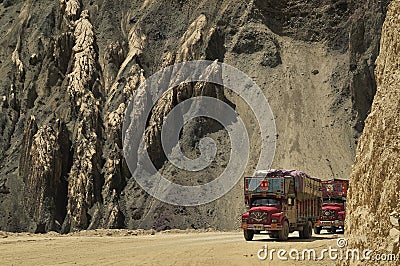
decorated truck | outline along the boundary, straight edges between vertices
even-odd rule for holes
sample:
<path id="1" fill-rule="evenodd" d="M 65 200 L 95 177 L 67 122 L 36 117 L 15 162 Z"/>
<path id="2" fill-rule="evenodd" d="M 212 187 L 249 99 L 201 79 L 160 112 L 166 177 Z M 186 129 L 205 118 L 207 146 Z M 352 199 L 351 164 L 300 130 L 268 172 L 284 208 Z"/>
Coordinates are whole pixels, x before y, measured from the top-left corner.
<path id="1" fill-rule="evenodd" d="M 253 239 L 254 234 L 260 234 L 267 233 L 272 237 L 281 240 L 287 240 L 290 232 L 299 231 L 300 238 L 311 238 L 312 234 L 313 226 L 320 216 L 322 199 L 321 188 L 322 190 L 321 180 L 310 176 L 303 172 L 294 170 L 272 170 L 257 171 L 253 177 L 244 177 L 244 195 L 247 212 L 242 215 L 242 228 L 244 232 L 244 237 L 248 242 Z"/>
<path id="2" fill-rule="evenodd" d="M 347 192 L 349 181 L 344 179 L 332 179 L 330 180 L 322 181 L 322 198 L 323 196 L 322 213 L 320 218 L 315 225 L 314 230 L 315 234 L 320 234 L 321 230 L 324 229 L 331 233 L 335 233 L 338 229 L 344 231 L 345 213 L 346 202 Z"/>

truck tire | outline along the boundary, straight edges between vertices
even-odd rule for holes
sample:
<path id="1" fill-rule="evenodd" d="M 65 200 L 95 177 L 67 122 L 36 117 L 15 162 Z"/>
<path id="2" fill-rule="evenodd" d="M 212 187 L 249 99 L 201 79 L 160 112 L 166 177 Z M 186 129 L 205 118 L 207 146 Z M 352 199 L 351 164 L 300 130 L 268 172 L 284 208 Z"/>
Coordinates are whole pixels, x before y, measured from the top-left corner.
<path id="1" fill-rule="evenodd" d="M 278 231 L 278 239 L 282 241 L 286 241 L 288 239 L 289 231 L 289 225 L 287 221 L 284 221 L 283 228 L 282 230 Z"/>
<path id="2" fill-rule="evenodd" d="M 306 225 L 304 226 L 302 231 L 299 232 L 300 238 L 309 239 L 312 237 L 312 230 L 313 228 L 312 223 L 311 221 L 307 221 Z"/>
<path id="3" fill-rule="evenodd" d="M 321 229 L 323 228 L 317 226 L 315 227 L 314 228 L 314 233 L 316 234 L 320 234 L 321 233 Z"/>
<path id="4" fill-rule="evenodd" d="M 276 231 L 272 231 L 274 232 L 271 232 L 270 237 L 273 238 L 278 238 L 279 237 L 278 234 L 280 232 Z"/>
<path id="5" fill-rule="evenodd" d="M 244 230 L 244 237 L 246 241 L 250 241 L 252 240 L 254 235 L 254 231 L 252 230 Z"/>

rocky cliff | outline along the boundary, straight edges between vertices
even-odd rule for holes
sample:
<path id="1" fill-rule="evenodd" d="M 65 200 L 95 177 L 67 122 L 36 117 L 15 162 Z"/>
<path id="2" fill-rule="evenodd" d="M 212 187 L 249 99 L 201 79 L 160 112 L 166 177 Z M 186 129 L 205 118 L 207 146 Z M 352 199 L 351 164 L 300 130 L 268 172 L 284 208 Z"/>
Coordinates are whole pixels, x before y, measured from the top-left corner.
<path id="1" fill-rule="evenodd" d="M 300 169 L 320 178 L 348 177 L 354 157 L 356 143 L 375 93 L 374 63 L 379 51 L 379 39 L 388 1 L 354 1 L 350 0 L 298 1 L 221 0 L 169 1 L 26 0 L 0 1 L 0 166 L 0 229 L 15 231 L 27 230 L 39 232 L 53 230 L 65 232 L 89 228 L 189 228 L 214 227 L 220 229 L 236 229 L 243 207 L 241 183 L 217 201 L 198 207 L 176 207 L 159 202 L 144 192 L 131 176 L 122 155 L 122 125 L 125 108 L 139 85 L 148 77 L 165 66 L 194 59 L 220 60 L 245 72 L 261 87 L 274 112 L 277 128 L 277 150 L 273 166 Z M 182 150 L 190 157 L 197 157 L 199 139 L 205 136 L 214 138 L 218 144 L 218 156 L 208 168 L 197 174 L 182 172 L 166 161 L 160 145 L 160 129 L 166 115 L 176 104 L 194 96 L 204 95 L 218 98 L 234 106 L 246 124 L 251 138 L 251 161 L 247 167 L 250 174 L 259 153 L 259 131 L 254 117 L 239 96 L 215 85 L 196 83 L 173 88 L 154 107 L 146 128 L 146 139 L 151 158 L 164 175 L 177 182 L 188 184 L 204 183 L 221 173 L 229 159 L 229 141 L 226 130 L 205 118 L 186 124 L 181 137 Z"/>
<path id="2" fill-rule="evenodd" d="M 398 132 L 400 123 L 399 118 L 400 107 L 399 102 L 400 98 L 399 81 L 400 74 L 398 66 L 399 62 L 399 47 L 400 37 L 399 32 L 400 20 L 398 12 L 400 5 L 400 1 L 391 1 L 383 28 L 380 53 L 376 63 L 375 71 L 377 84 L 377 90 L 370 113 L 366 121 L 365 128 L 358 145 L 356 157 L 351 176 L 346 221 L 346 235 L 349 239 L 349 248 L 370 249 L 374 251 L 371 257 L 376 254 L 396 254 L 399 258 L 400 254 L 399 240 L 400 236 L 399 226 L 400 216 L 400 177 L 399 150 L 400 140 Z M 382 265 L 399 265 L 394 261 L 381 262 Z M 374 261 L 370 261 L 365 264 L 374 265 Z"/>

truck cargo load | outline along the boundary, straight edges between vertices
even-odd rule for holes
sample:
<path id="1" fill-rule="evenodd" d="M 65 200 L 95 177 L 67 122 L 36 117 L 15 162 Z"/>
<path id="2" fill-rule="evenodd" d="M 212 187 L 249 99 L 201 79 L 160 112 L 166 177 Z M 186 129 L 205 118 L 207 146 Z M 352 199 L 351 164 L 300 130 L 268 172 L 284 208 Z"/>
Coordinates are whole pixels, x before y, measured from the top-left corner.
<path id="1" fill-rule="evenodd" d="M 323 198 L 339 198 L 343 197 L 346 198 L 347 196 L 348 184 L 348 180 L 342 179 L 332 179 L 330 180 L 322 181 L 323 186 L 322 187 L 322 194 Z"/>

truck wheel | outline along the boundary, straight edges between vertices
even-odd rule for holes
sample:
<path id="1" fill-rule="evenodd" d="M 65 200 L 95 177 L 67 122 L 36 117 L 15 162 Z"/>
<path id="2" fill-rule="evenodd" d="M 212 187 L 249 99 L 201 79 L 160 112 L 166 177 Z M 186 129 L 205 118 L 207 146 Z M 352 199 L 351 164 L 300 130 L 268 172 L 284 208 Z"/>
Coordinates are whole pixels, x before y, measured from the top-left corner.
<path id="1" fill-rule="evenodd" d="M 313 229 L 311 221 L 307 221 L 306 225 L 304 226 L 302 231 L 300 231 L 300 238 L 309 239 L 312 237 L 312 227 Z"/>
<path id="2" fill-rule="evenodd" d="M 254 235 L 254 231 L 252 230 L 244 230 L 244 237 L 246 241 L 250 241 L 252 240 Z"/>
<path id="3" fill-rule="evenodd" d="M 289 231 L 289 225 L 287 221 L 285 221 L 283 225 L 283 229 L 278 232 L 278 239 L 282 241 L 284 241 L 288 239 Z"/>
<path id="4" fill-rule="evenodd" d="M 306 227 L 303 227 L 303 229 L 299 231 L 299 238 L 302 238 L 300 239 L 305 238 L 304 235 L 304 228 Z"/>
<path id="5" fill-rule="evenodd" d="M 321 227 L 316 226 L 315 228 L 314 226 L 314 233 L 316 234 L 320 234 L 321 232 Z"/>

